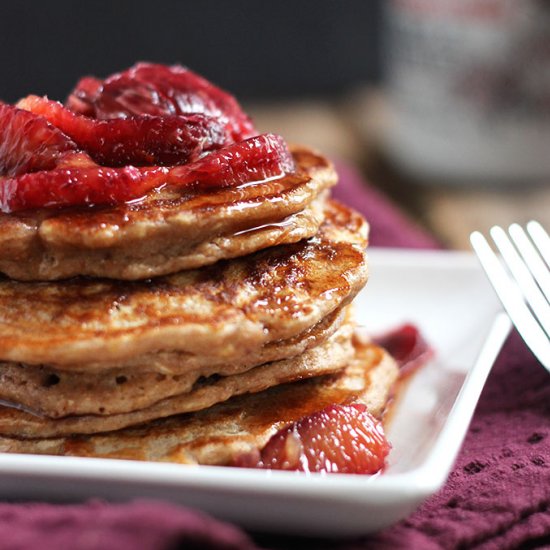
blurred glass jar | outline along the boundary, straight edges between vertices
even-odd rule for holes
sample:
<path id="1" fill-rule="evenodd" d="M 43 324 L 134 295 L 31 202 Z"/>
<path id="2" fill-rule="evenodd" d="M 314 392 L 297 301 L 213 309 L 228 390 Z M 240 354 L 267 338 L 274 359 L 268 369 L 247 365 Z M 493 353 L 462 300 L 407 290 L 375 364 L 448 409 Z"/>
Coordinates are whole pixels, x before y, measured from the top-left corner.
<path id="1" fill-rule="evenodd" d="M 419 178 L 436 178 L 442 182 L 458 182 L 466 180 L 497 182 L 536 180 L 550 176 L 550 0 L 389 0 L 385 5 L 385 26 L 383 54 L 386 74 L 386 89 L 391 115 L 384 137 L 385 152 L 403 169 Z"/>

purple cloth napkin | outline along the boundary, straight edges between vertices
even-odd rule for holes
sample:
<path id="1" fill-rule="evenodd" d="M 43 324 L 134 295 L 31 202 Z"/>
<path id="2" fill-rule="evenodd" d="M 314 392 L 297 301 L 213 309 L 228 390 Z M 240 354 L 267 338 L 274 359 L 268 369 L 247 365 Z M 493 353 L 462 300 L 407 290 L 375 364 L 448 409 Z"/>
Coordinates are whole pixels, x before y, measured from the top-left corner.
<path id="1" fill-rule="evenodd" d="M 97 501 L 76 505 L 30 504 L 0 504 L 0 547 L 16 550 L 59 548 L 90 550 L 143 550 L 184 548 L 193 549 L 325 548 L 334 550 L 385 549 L 451 549 L 455 548 L 500 549 L 550 547 L 550 378 L 514 332 L 503 349 L 486 385 L 461 453 L 445 487 L 406 520 L 373 536 L 353 541 L 326 541 L 262 535 L 250 536 L 237 527 L 213 519 L 197 511 L 161 502 L 137 501 L 125 504 L 110 504 Z M 371 245 L 428 248 L 438 247 L 437 242 L 406 218 L 380 193 L 364 184 L 360 176 L 351 167 L 339 166 L 341 182 L 335 193 L 336 197 L 363 212 L 371 222 Z"/>

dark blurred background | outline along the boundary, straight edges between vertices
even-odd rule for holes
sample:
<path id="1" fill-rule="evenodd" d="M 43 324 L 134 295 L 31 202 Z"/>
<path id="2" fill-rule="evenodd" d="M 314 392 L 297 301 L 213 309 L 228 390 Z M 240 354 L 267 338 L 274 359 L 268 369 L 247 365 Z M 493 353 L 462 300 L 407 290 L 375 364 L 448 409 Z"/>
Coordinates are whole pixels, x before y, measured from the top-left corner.
<path id="1" fill-rule="evenodd" d="M 45 94 L 55 99 L 63 99 L 80 76 L 87 74 L 104 76 L 127 67 L 138 60 L 185 64 L 244 99 L 294 98 L 304 96 L 333 96 L 358 85 L 375 81 L 380 73 L 378 49 L 380 2 L 371 0 L 306 0 L 271 2 L 252 0 L 210 0 L 191 2 L 173 0 L 99 1 L 50 0 L 46 2 L 4 2 L 0 14 L 0 99 L 11 102 L 29 93 Z"/>

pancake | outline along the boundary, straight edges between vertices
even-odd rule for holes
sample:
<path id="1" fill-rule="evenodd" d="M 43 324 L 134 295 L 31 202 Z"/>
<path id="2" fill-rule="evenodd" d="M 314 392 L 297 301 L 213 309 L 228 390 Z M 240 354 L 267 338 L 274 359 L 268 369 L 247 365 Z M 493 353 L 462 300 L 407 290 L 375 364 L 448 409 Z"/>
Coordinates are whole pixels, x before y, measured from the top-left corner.
<path id="1" fill-rule="evenodd" d="M 321 223 L 325 190 L 336 183 L 337 177 L 332 165 L 322 156 L 306 148 L 294 147 L 293 152 L 297 167 L 297 173 L 276 180 L 243 185 L 214 192 L 210 190 L 201 192 L 168 188 L 154 190 L 141 200 L 109 207 L 65 210 L 46 210 L 17 214 L 0 214 L 0 272 L 19 280 L 53 280 L 81 275 L 129 280 L 144 279 L 208 265 L 223 259 L 238 257 L 275 245 L 295 242 L 315 235 Z"/>
<path id="2" fill-rule="evenodd" d="M 53 366 L 62 369 L 82 368 L 87 363 L 112 369 L 113 364 L 153 352 L 178 351 L 194 356 L 194 365 L 209 365 L 237 361 L 251 353 L 256 353 L 267 344 L 295 337 L 314 326 L 332 312 L 350 303 L 368 279 L 365 252 L 368 225 L 360 215 L 331 200 L 327 205 L 324 222 L 315 237 L 293 244 L 274 247 L 242 258 L 220 262 L 215 265 L 146 281 L 127 282 L 103 280 L 73 279 L 64 282 L 24 283 L 5 279 L 0 281 L 0 361 Z"/>
<path id="3" fill-rule="evenodd" d="M 296 357 L 258 366 L 243 373 L 224 377 L 213 377 L 198 381 L 189 392 L 162 400 L 147 408 L 126 413 L 114 414 L 106 416 L 91 415 L 71 416 L 55 419 L 38 416 L 26 411 L 0 405 L 0 434 L 26 438 L 62 436 L 73 434 L 86 434 L 116 430 L 129 426 L 182 413 L 206 409 L 235 395 L 259 392 L 267 388 L 288 382 L 317 376 L 344 368 L 354 354 L 351 340 L 353 329 L 350 324 L 345 324 L 325 342 Z"/>
<path id="4" fill-rule="evenodd" d="M 35 413 L 52 418 L 84 414 L 107 415 L 123 413 L 145 408 L 169 397 L 189 392 L 198 381 L 204 378 L 235 375 L 246 371 L 261 364 L 297 356 L 309 349 L 325 342 L 341 325 L 345 316 L 350 323 L 350 314 L 339 310 L 332 313 L 311 329 L 289 340 L 271 343 L 257 356 L 258 362 L 252 362 L 253 357 L 244 358 L 242 363 L 205 366 L 186 371 L 180 365 L 176 373 L 138 370 L 130 366 L 97 372 L 76 372 L 54 369 L 43 366 L 30 366 L 19 363 L 0 363 L 0 401 L 9 402 Z M 181 358 L 184 363 L 187 356 L 181 353 Z"/>
<path id="5" fill-rule="evenodd" d="M 26 440 L 0 436 L 0 452 L 27 453 L 175 462 L 189 464 L 228 465 L 239 455 L 261 448 L 279 428 L 332 404 L 365 403 L 371 413 L 380 418 L 383 414 L 398 376 L 397 366 L 388 354 L 375 345 L 356 343 L 355 356 L 345 369 L 333 375 L 320 376 L 303 381 L 280 385 L 262 392 L 233 398 L 204 411 L 153 421 L 142 426 L 109 433 L 88 436 Z"/>

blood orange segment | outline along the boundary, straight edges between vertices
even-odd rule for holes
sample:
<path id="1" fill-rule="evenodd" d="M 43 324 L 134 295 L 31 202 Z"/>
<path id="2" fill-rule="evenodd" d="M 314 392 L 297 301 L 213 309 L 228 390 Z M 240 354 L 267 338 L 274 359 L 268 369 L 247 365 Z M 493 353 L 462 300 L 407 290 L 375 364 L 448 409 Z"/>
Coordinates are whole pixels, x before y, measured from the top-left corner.
<path id="1" fill-rule="evenodd" d="M 67 102 L 68 106 L 80 113 L 101 119 L 124 118 L 128 116 L 144 115 L 161 116 L 199 113 L 216 118 L 224 125 L 235 142 L 257 134 L 249 118 L 242 110 L 235 98 L 185 67 L 179 66 L 167 66 L 150 63 L 139 63 L 133 67 L 123 72 L 112 75 L 102 82 L 90 77 L 81 80 Z"/>
<path id="2" fill-rule="evenodd" d="M 433 351 L 416 326 L 409 324 L 405 324 L 401 326 L 375 338 L 374 341 L 380 346 L 386 349 L 398 363 L 403 375 L 418 368 L 424 364 L 432 357 Z"/>
<path id="3" fill-rule="evenodd" d="M 0 103 L 0 176 L 12 177 L 24 173 L 55 168 L 60 159 L 65 155 L 76 150 L 77 146 L 70 138 L 43 118 L 10 105 Z"/>
<path id="4" fill-rule="evenodd" d="M 93 77 L 84 77 L 76 84 L 75 88 L 66 101 L 66 107 L 75 113 L 91 117 L 95 117 L 94 103 L 102 87 L 102 81 Z"/>
<path id="5" fill-rule="evenodd" d="M 127 166 L 174 165 L 196 160 L 203 152 L 220 148 L 231 140 L 225 131 L 225 127 L 217 120 L 201 114 L 164 116 L 138 116 L 125 119 L 105 120 L 97 120 L 73 113 L 58 102 L 31 95 L 18 102 L 18 107 L 43 117 L 73 140 L 80 148 L 84 150 L 99 164 L 106 166 Z"/>
<path id="6" fill-rule="evenodd" d="M 227 187 L 254 181 L 260 181 L 282 176 L 295 170 L 295 164 L 286 144 L 282 137 L 274 134 L 264 134 L 233 144 L 211 153 L 196 162 L 174 168 L 170 174 L 170 183 L 177 185 L 183 182 L 189 183 L 196 182 L 203 188 L 212 187 Z"/>
<path id="7" fill-rule="evenodd" d="M 69 206 L 96 204 L 114 204 L 137 198 L 144 194 L 142 190 L 162 185 L 168 168 L 142 169 L 134 167 L 116 168 L 107 168 L 101 167 L 79 168 L 65 168 L 22 175 L 16 178 L 0 178 L 0 210 L 6 213 L 35 208 Z"/>
<path id="8" fill-rule="evenodd" d="M 257 466 L 262 468 L 316 472 L 359 474 L 375 474 L 383 468 L 390 449 L 381 425 L 367 410 L 364 404 L 332 405 L 318 412 L 304 418 L 281 430 L 274 435 L 260 453 L 260 460 Z M 250 465 L 250 460 L 242 462 Z"/>
<path id="9" fill-rule="evenodd" d="M 63 168 L 12 177 L 0 178 L 0 211 L 8 213 L 32 208 L 114 204 L 140 198 L 151 190 L 165 184 L 177 187 L 219 188 L 281 176 L 294 169 L 294 162 L 283 139 L 278 135 L 264 134 L 211 153 L 193 163 L 175 167 L 130 167 L 118 168 L 94 167 L 79 155 L 75 155 L 72 163 L 66 163 Z"/>

